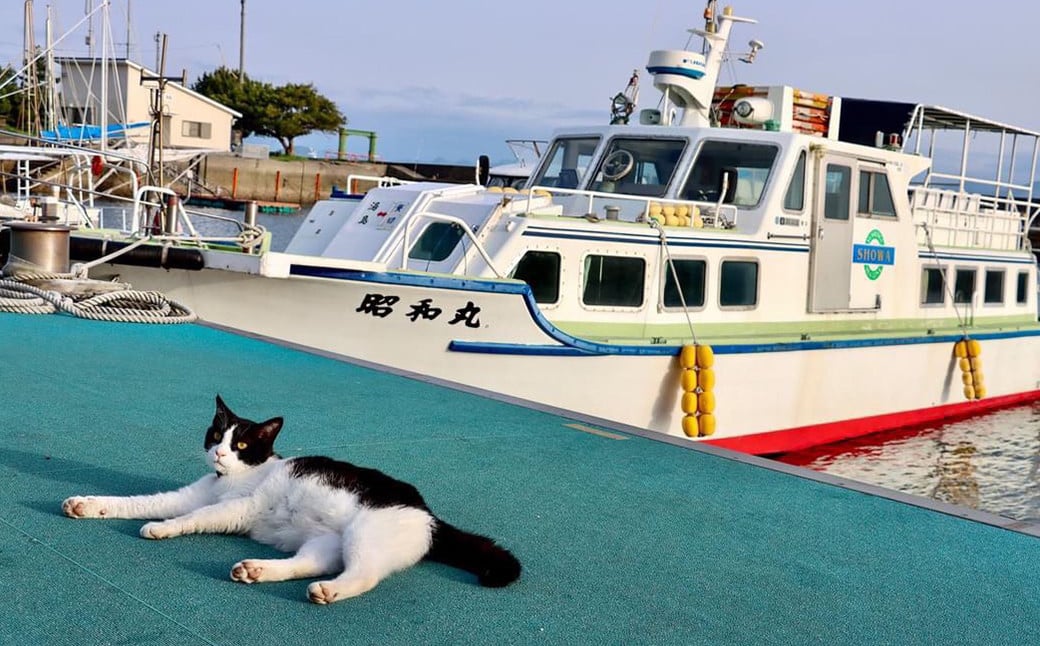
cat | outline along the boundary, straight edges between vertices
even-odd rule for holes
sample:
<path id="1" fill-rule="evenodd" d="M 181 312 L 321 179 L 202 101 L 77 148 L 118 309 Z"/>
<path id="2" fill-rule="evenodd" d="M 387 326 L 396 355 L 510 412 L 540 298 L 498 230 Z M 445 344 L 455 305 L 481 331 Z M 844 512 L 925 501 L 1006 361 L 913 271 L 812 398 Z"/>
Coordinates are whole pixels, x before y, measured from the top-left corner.
<path id="1" fill-rule="evenodd" d="M 458 529 L 436 517 L 413 486 L 375 470 L 319 456 L 282 459 L 272 447 L 284 421 L 279 416 L 258 424 L 234 414 L 217 394 L 215 415 L 203 443 L 214 472 L 178 490 L 142 496 L 73 496 L 62 502 L 63 513 L 73 518 L 113 518 L 160 519 L 141 526 L 142 538 L 163 539 L 194 533 L 246 534 L 258 541 L 295 555 L 281 559 L 246 559 L 234 564 L 229 575 L 234 582 L 251 583 L 338 575 L 329 580 L 311 583 L 307 590 L 310 602 L 327 604 L 363 594 L 392 573 L 410 567 L 423 559 L 443 563 L 475 574 L 483 587 L 504 587 L 519 578 L 522 564 L 509 552 L 486 537 Z"/>

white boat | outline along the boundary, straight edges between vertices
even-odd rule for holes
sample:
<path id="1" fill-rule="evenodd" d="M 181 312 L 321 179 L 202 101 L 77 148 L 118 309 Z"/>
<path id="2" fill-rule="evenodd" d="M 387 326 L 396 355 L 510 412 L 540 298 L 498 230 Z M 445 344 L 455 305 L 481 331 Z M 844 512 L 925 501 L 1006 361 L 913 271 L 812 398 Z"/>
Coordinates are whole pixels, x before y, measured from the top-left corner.
<path id="1" fill-rule="evenodd" d="M 1026 234 L 1038 210 L 1032 199 L 1039 133 L 937 106 L 851 100 L 780 87 L 715 87 L 731 28 L 743 19 L 708 4 L 702 51 L 652 51 L 647 68 L 664 97 L 660 108 L 640 111 L 639 123 L 558 130 L 523 190 L 512 195 L 478 186 L 420 183 L 374 188 L 360 199 L 319 201 L 284 252 L 149 232 L 155 243 L 137 248 L 136 266 L 117 259 L 92 271 L 99 279 L 118 274 L 139 289 L 156 289 L 192 308 L 205 321 L 435 380 L 568 412 L 579 419 L 658 433 L 755 453 L 782 452 L 890 428 L 964 415 L 1040 398 L 1040 327 L 1037 323 L 1037 271 Z M 111 251 L 100 240 L 144 235 L 148 223 L 136 215 L 128 232 L 79 232 L 72 241 L 84 260 Z M 951 167 L 935 165 L 949 134 L 962 145 Z M 979 152 L 999 162 L 982 173 L 974 166 Z M 173 261 L 166 250 L 176 243 L 184 258 Z M 992 140 L 992 153 L 975 143 Z"/>
<path id="2" fill-rule="evenodd" d="M 548 142 L 543 140 L 529 139 L 508 139 L 506 143 L 514 158 L 513 162 L 498 164 L 489 167 L 487 180 L 482 183 L 489 188 L 496 188 L 504 189 L 508 188 L 519 189 L 523 187 L 544 151 Z"/>

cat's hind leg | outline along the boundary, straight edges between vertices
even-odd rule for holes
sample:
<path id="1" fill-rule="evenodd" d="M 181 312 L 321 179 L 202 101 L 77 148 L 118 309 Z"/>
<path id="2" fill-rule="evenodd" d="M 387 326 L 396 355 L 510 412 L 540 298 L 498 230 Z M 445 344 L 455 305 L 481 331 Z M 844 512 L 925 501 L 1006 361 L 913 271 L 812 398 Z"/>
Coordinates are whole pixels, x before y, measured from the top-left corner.
<path id="1" fill-rule="evenodd" d="M 373 588 L 391 573 L 410 567 L 422 559 L 429 550 L 432 540 L 433 517 L 426 511 L 413 507 L 392 507 L 364 510 L 352 519 L 343 530 L 343 572 L 332 580 L 315 582 L 308 586 L 308 598 L 316 604 L 328 604 L 362 594 Z"/>
<path id="2" fill-rule="evenodd" d="M 306 541 L 292 557 L 281 559 L 246 559 L 235 564 L 231 570 L 230 579 L 244 583 L 269 582 L 315 577 L 328 574 L 342 570 L 343 564 L 342 537 L 338 534 L 331 533 L 319 535 Z"/>

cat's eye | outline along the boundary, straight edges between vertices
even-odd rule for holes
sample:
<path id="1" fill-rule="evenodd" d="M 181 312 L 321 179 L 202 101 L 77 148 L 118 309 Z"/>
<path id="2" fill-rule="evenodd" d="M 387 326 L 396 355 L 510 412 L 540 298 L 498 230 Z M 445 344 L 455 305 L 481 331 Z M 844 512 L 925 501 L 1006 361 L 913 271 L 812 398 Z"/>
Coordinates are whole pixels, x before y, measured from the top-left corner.
<path id="1" fill-rule="evenodd" d="M 213 440 L 218 442 L 220 441 L 222 437 L 222 433 L 218 431 L 214 431 L 212 435 Z"/>
<path id="2" fill-rule="evenodd" d="M 241 441 L 236 444 L 236 448 L 239 450 L 244 450 L 247 446 L 246 442 Z"/>

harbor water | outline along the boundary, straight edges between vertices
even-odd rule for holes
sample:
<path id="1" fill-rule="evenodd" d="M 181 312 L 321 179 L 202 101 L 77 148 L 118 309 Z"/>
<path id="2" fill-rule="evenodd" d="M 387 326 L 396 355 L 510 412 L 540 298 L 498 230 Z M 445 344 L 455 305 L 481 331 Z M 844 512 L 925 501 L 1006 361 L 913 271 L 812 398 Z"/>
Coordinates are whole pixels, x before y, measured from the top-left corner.
<path id="1" fill-rule="evenodd" d="M 781 462 L 894 490 L 1028 522 L 1040 522 L 1040 404 L 999 411 L 978 417 L 925 427 L 886 432 L 776 457 Z M 272 233 L 272 250 L 283 251 L 306 216 L 306 210 L 295 214 L 259 214 L 257 221 Z M 216 209 L 197 209 L 240 220 L 243 213 Z"/>

